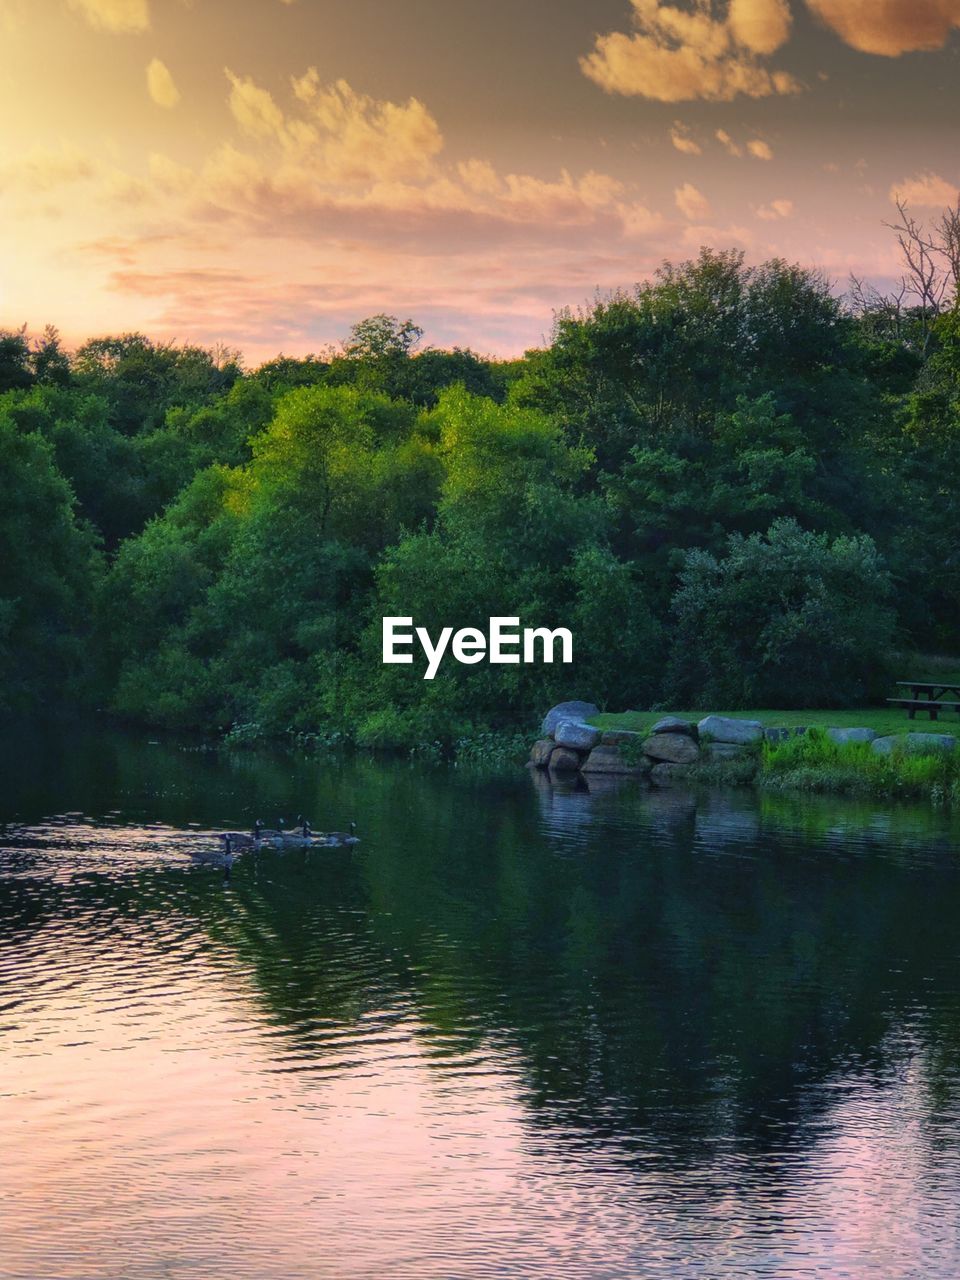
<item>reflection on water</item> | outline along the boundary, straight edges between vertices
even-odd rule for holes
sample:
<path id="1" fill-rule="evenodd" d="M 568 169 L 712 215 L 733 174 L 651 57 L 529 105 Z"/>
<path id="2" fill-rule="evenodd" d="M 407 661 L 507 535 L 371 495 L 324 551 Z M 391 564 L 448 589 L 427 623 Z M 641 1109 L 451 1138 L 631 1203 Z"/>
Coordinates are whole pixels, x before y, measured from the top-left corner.
<path id="1" fill-rule="evenodd" d="M 391 766 L 185 752 L 109 735 L 49 739 L 36 734 L 5 746 L 0 797 L 0 1275 L 6 1280 L 178 1278 L 252 1280 L 376 1277 L 928 1277 L 960 1273 L 960 904 L 956 822 L 931 812 L 724 793 L 647 792 L 632 784 L 566 791 L 525 775 L 504 782 Z M 363 842 L 356 850 L 291 851 L 241 859 L 229 880 L 201 856 L 217 847 L 209 832 L 304 810 L 319 828 L 359 820 Z"/>

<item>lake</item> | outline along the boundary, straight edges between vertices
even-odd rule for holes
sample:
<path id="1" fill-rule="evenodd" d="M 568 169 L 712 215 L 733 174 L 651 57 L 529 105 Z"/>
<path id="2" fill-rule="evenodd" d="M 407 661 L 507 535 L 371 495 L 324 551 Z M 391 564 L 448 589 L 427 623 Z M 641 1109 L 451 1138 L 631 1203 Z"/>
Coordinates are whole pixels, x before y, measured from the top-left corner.
<path id="1" fill-rule="evenodd" d="M 542 776 L 482 777 L 403 763 L 206 752 L 150 743 L 146 734 L 10 734 L 0 750 L 0 1270 L 3 1280 L 289 1280 L 395 1278 L 924 1277 L 960 1275 L 960 872 L 958 819 L 926 809 L 724 792 L 647 791 L 635 782 L 589 791 L 552 788 Z M 304 812 L 318 829 L 360 824 L 356 849 L 268 851 L 242 858 L 225 879 L 210 832 Z"/>

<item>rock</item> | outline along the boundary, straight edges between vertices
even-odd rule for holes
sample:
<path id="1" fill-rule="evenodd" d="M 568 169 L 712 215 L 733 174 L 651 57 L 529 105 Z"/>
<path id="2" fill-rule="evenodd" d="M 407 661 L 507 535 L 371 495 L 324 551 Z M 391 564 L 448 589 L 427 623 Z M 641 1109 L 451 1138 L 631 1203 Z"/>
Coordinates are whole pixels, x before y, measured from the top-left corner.
<path id="1" fill-rule="evenodd" d="M 558 704 L 551 709 L 544 718 L 541 731 L 545 737 L 555 736 L 555 731 L 561 720 L 568 720 L 581 721 L 589 719 L 599 714 L 599 709 L 594 704 L 582 701 L 571 701 Z"/>
<path id="2" fill-rule="evenodd" d="M 686 779 L 690 772 L 690 765 L 677 763 L 663 762 L 655 765 L 650 775 L 651 782 L 658 787 L 668 787 Z"/>
<path id="3" fill-rule="evenodd" d="M 780 727 L 768 727 L 764 729 L 764 736 L 766 740 L 772 743 L 780 743 L 788 740 L 791 738 L 805 735 L 808 731 L 807 727 L 803 726 L 782 726 Z"/>
<path id="4" fill-rule="evenodd" d="M 579 770 L 582 758 L 578 752 L 562 747 L 557 747 L 550 756 L 549 767 L 551 772 L 566 773 L 575 772 Z"/>
<path id="5" fill-rule="evenodd" d="M 632 743 L 641 745 L 645 735 L 639 732 L 624 730 L 609 730 L 603 732 L 601 738 L 601 746 L 619 746 Z"/>
<path id="6" fill-rule="evenodd" d="M 690 764 L 699 757 L 699 747 L 687 734 L 673 733 L 658 733 L 646 739 L 643 745 L 643 753 L 655 760 L 675 764 Z"/>
<path id="7" fill-rule="evenodd" d="M 949 752 L 956 749 L 957 739 L 952 735 L 910 732 L 906 734 L 892 735 L 875 738 L 870 745 L 877 754 L 888 755 L 899 748 L 909 754 L 933 754 L 939 752 Z"/>
<path id="8" fill-rule="evenodd" d="M 710 715 L 699 722 L 698 728 L 701 738 L 706 737 L 713 741 L 741 745 L 753 744 L 762 740 L 764 731 L 761 722 Z"/>
<path id="9" fill-rule="evenodd" d="M 668 716 L 658 721 L 651 730 L 651 734 L 684 734 L 696 739 L 699 731 L 694 723 L 675 717 Z"/>
<path id="10" fill-rule="evenodd" d="M 644 759 L 640 764 L 630 765 L 622 756 L 618 746 L 601 744 L 593 749 L 582 766 L 582 773 L 639 775 L 649 771 L 650 762 Z"/>
<path id="11" fill-rule="evenodd" d="M 843 745 L 849 743 L 866 743 L 873 742 L 878 736 L 877 732 L 868 728 L 853 728 L 831 727 L 826 730 L 827 737 L 836 744 Z"/>
<path id="12" fill-rule="evenodd" d="M 550 757 L 554 750 L 556 745 L 552 739 L 541 739 L 535 743 L 531 751 L 530 761 L 534 767 L 541 768 L 545 768 L 548 766 Z"/>
<path id="13" fill-rule="evenodd" d="M 615 795 L 627 787 L 636 788 L 636 776 L 621 774 L 584 773 L 580 775 L 580 780 L 591 797 L 603 796 L 607 797 Z"/>
<path id="14" fill-rule="evenodd" d="M 570 719 L 564 719 L 558 723 L 554 733 L 554 738 L 558 746 L 580 751 L 589 751 L 601 741 L 601 731 L 580 720 Z"/>
<path id="15" fill-rule="evenodd" d="M 744 745 L 722 742 L 711 742 L 704 745 L 703 750 L 704 754 L 708 760 L 712 761 L 734 759 L 747 753 Z"/>

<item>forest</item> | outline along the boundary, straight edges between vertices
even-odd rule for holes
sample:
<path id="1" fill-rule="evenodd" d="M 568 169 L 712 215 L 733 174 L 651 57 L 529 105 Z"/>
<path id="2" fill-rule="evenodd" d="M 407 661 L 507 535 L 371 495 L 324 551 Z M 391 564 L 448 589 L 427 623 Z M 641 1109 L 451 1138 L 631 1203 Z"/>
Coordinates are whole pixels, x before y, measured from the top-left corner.
<path id="1" fill-rule="evenodd" d="M 0 332 L 0 706 L 9 715 L 103 712 L 127 721 L 250 741 L 288 734 L 395 749 L 529 724 L 558 697 L 586 697 L 609 708 L 863 706 L 887 694 L 896 652 L 957 653 L 960 597 L 960 315 L 954 275 L 934 297 L 915 290 L 884 297 L 860 284 L 841 299 L 821 274 L 777 259 L 751 267 L 740 252 L 703 250 L 697 259 L 663 267 L 651 281 L 556 316 L 550 343 L 510 362 L 424 346 L 416 323 L 381 314 L 359 322 L 337 350 L 245 368 L 239 353 L 155 342 L 140 333 L 94 339 L 68 354 L 55 330 Z M 381 661 L 381 618 L 411 614 L 432 633 L 502 615 L 573 630 L 578 650 L 574 666 L 445 666 L 435 681 Z"/>

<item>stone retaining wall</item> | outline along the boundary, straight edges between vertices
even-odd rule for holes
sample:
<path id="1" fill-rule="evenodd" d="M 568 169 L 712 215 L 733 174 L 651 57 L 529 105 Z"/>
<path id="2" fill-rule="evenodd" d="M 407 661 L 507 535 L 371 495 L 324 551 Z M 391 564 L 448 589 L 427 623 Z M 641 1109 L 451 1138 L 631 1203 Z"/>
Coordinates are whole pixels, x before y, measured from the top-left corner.
<path id="1" fill-rule="evenodd" d="M 558 704 L 547 713 L 541 728 L 542 737 L 534 744 L 528 767 L 547 770 L 553 775 L 596 774 L 647 777 L 652 784 L 665 787 L 694 773 L 696 766 L 753 757 L 764 740 L 778 742 L 807 733 L 807 727 L 764 727 L 759 721 L 710 715 L 696 723 L 668 716 L 658 721 L 647 734 L 622 730 L 602 731 L 587 722 L 600 713 L 594 704 L 578 701 Z M 908 752 L 955 751 L 958 740 L 950 734 L 916 733 L 880 737 L 869 728 L 827 728 L 827 735 L 838 743 L 870 743 L 877 754 L 889 754 L 897 744 Z"/>

